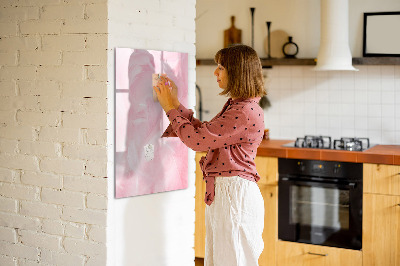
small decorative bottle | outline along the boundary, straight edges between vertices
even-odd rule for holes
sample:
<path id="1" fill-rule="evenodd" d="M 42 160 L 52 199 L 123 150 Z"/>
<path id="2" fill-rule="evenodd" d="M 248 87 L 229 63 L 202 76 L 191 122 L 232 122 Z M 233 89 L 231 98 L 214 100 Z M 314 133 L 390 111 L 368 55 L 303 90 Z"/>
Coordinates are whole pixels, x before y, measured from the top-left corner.
<path id="1" fill-rule="evenodd" d="M 296 58 L 297 52 L 298 54 L 298 45 L 292 41 L 292 36 L 289 36 L 288 38 L 288 42 L 285 43 L 282 48 L 282 51 L 285 56 L 285 58 Z"/>

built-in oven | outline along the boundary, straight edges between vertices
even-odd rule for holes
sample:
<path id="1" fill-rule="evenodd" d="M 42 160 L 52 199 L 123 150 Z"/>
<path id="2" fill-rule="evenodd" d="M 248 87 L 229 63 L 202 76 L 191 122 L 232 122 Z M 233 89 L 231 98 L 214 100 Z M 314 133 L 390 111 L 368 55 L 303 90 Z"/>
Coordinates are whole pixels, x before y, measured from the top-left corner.
<path id="1" fill-rule="evenodd" d="M 351 249 L 361 250 L 362 246 L 362 177 L 363 171 L 362 164 L 357 163 L 326 161 L 289 159 L 279 158 L 278 163 L 279 178 L 278 209 L 278 238 L 282 240 Z"/>

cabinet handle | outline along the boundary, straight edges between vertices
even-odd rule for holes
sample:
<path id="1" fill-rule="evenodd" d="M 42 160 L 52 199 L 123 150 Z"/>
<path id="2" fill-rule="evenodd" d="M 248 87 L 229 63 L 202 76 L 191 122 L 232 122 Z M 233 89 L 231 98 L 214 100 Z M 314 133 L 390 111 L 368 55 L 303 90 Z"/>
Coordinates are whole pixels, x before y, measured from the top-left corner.
<path id="1" fill-rule="evenodd" d="M 318 253 L 308 252 L 308 254 L 313 255 L 324 256 L 328 256 L 328 254 L 322 254 Z"/>

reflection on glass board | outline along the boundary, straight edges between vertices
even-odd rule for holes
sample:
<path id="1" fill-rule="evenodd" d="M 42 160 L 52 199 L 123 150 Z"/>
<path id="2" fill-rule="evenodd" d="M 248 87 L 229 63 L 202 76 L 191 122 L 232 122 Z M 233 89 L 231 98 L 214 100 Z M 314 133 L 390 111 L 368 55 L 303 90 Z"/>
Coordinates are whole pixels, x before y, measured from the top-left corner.
<path id="1" fill-rule="evenodd" d="M 116 71 L 115 75 L 116 85 L 115 104 L 116 108 L 115 127 L 115 167 L 116 175 L 115 192 L 116 198 L 128 197 L 187 188 L 188 176 L 188 148 L 177 138 L 160 138 L 169 122 L 159 103 L 153 100 L 152 74 L 165 74 L 175 82 L 178 88 L 178 98 L 183 105 L 187 105 L 188 79 L 188 54 L 184 53 L 136 49 L 124 48 L 116 48 Z"/>

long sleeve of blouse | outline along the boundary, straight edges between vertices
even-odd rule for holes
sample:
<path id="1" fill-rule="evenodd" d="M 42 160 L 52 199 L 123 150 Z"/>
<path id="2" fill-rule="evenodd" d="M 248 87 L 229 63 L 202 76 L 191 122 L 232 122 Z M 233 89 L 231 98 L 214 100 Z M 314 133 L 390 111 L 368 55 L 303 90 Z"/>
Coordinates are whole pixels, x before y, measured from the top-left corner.
<path id="1" fill-rule="evenodd" d="M 228 108 L 222 115 L 208 122 L 201 123 L 200 121 L 192 117 L 193 112 L 187 118 L 183 113 L 176 109 L 170 110 L 167 114 L 167 116 L 171 122 L 172 131 L 181 139 L 186 146 L 196 151 L 203 151 L 228 146 L 243 141 L 244 131 L 248 130 L 246 129 L 248 118 L 246 113 L 241 110 L 234 108 Z"/>
<path id="2" fill-rule="evenodd" d="M 192 110 L 185 108 L 181 103 L 177 109 L 177 110 L 180 115 L 185 118 L 192 123 L 193 126 L 197 128 L 201 123 L 201 121 L 193 116 L 194 112 Z M 172 128 L 172 124 L 169 124 L 169 125 L 161 137 L 178 137 Z"/>

